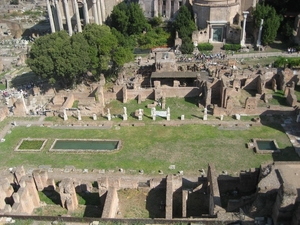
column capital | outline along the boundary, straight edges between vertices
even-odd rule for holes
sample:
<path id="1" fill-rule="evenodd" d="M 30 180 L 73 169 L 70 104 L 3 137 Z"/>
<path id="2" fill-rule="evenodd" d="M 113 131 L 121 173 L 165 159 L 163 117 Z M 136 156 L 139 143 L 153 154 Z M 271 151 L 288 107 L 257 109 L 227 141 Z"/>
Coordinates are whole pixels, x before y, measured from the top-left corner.
<path id="1" fill-rule="evenodd" d="M 243 15 L 244 19 L 247 19 L 247 15 L 250 13 L 247 11 L 243 11 Z"/>

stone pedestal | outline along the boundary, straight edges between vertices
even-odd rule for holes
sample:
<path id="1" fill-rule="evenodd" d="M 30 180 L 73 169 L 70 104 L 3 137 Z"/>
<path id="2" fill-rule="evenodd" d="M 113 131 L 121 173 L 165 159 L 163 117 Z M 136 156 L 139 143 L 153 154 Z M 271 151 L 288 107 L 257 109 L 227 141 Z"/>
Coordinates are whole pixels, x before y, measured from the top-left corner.
<path id="1" fill-rule="evenodd" d="M 81 121 L 82 120 L 80 110 L 77 110 L 77 116 L 79 121 Z"/>
<path id="2" fill-rule="evenodd" d="M 204 114 L 203 119 L 205 122 L 207 119 L 207 114 Z"/>
<path id="3" fill-rule="evenodd" d="M 93 120 L 97 120 L 97 115 L 95 114 L 93 114 Z"/>
<path id="4" fill-rule="evenodd" d="M 185 115 L 181 115 L 181 120 L 184 120 L 185 119 Z"/>
<path id="5" fill-rule="evenodd" d="M 138 120 L 142 120 L 143 114 L 142 109 L 139 109 L 138 118 Z"/>
<path id="6" fill-rule="evenodd" d="M 65 121 L 68 120 L 68 115 L 67 117 L 66 109 L 64 109 L 64 119 Z"/>

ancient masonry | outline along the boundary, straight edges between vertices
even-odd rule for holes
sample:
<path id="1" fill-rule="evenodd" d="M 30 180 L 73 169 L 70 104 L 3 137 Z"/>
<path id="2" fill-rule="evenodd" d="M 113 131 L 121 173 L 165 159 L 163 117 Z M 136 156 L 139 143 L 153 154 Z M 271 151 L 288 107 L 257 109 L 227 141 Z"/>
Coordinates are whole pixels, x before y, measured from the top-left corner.
<path id="1" fill-rule="evenodd" d="M 70 36 L 74 32 L 81 32 L 84 25 L 91 23 L 95 23 L 101 25 L 105 22 L 107 18 L 110 14 L 114 6 L 123 1 L 120 0 L 46 0 L 48 14 L 51 28 L 51 32 L 63 30 L 67 30 Z M 160 15 L 168 19 L 174 17 L 177 12 L 182 5 L 186 4 L 186 0 L 141 0 L 143 1 L 138 1 L 145 14 L 146 17 L 151 17 Z"/>
<path id="2" fill-rule="evenodd" d="M 209 218 L 216 220 L 233 220 L 231 212 L 244 212 L 240 215 L 247 216 L 247 220 L 260 216 L 268 215 L 272 218 L 275 224 L 299 224 L 300 219 L 299 214 L 300 209 L 299 198 L 299 183 L 300 163 L 280 162 L 271 165 L 262 165 L 260 169 L 251 169 L 242 172 L 236 177 L 227 175 L 225 170 L 222 175 L 218 176 L 214 164 L 209 164 L 207 170 L 201 169 L 201 176 L 195 181 L 188 181 L 181 173 L 168 175 L 164 178 L 148 178 L 119 176 L 115 177 L 102 174 L 95 175 L 95 180 L 84 179 L 87 172 L 79 178 L 72 178 L 72 170 L 68 172 L 62 180 L 52 174 L 56 169 L 37 169 L 26 173 L 23 167 L 11 168 L 9 173 L 0 176 L 0 215 L 29 215 L 33 214 L 34 209 L 46 206 L 41 204 L 38 191 L 53 193 L 60 198 L 61 206 L 71 212 L 77 209 L 79 205 L 77 195 L 83 193 L 94 193 L 99 195 L 99 203 L 97 208 L 102 218 L 122 218 L 122 201 L 119 197 L 119 191 L 128 189 L 143 190 L 149 194 L 145 201 L 151 201 L 151 206 L 155 208 L 157 214 L 153 214 L 153 218 L 163 218 L 167 219 L 184 218 L 194 219 Z M 49 179 L 50 173 L 54 177 Z M 150 211 L 153 209 L 145 207 Z M 55 185 L 58 180 L 58 187 Z M 158 195 L 159 191 L 163 195 Z"/>
<path id="3" fill-rule="evenodd" d="M 149 18 L 160 15 L 166 19 L 172 19 L 177 15 L 178 11 L 182 5 L 187 5 L 193 9 L 195 22 L 198 28 L 193 35 L 193 41 L 197 43 L 202 42 L 229 42 L 245 44 L 247 15 L 251 13 L 256 5 L 257 0 L 197 0 L 190 1 L 182 0 L 139 0 L 138 2 L 144 12 L 144 15 Z M 51 28 L 51 32 L 62 30 L 67 30 L 70 36 L 74 32 L 81 32 L 84 25 L 94 23 L 102 25 L 110 14 L 114 6 L 123 1 L 120 0 L 47 0 L 47 9 Z"/>

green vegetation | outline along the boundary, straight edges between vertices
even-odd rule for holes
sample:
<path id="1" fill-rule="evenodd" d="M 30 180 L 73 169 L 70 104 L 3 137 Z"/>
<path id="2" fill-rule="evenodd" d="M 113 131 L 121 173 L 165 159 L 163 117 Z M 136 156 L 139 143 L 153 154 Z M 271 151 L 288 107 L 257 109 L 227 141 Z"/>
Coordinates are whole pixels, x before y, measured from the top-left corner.
<path id="1" fill-rule="evenodd" d="M 181 6 L 179 10 L 177 16 L 174 21 L 172 25 L 172 32 L 174 36 L 177 31 L 179 36 L 182 39 L 183 43 L 180 49 L 183 54 L 189 54 L 193 52 L 194 47 L 191 39 L 193 31 L 197 30 L 196 29 L 196 26 L 193 17 L 193 15 L 187 6 Z"/>
<path id="2" fill-rule="evenodd" d="M 142 168 L 148 174 L 152 173 L 156 174 L 159 169 L 169 173 L 175 172 L 168 169 L 169 165 L 175 164 L 177 170 L 184 170 L 186 174 L 198 174 L 199 168 L 205 168 L 209 162 L 215 163 L 217 170 L 227 170 L 233 172 L 237 172 L 242 169 L 247 169 L 253 167 L 257 167 L 264 162 L 269 162 L 273 160 L 288 161 L 299 160 L 288 138 L 279 125 L 251 127 L 245 130 L 226 130 L 218 129 L 218 126 L 200 125 L 184 125 L 177 127 L 146 124 L 148 125 L 141 127 L 120 127 L 120 129 L 110 129 L 106 130 L 100 129 L 53 129 L 46 127 L 16 127 L 11 134 L 5 137 L 6 141 L 1 143 L 0 160 L 2 167 L 9 167 L 20 164 L 21 161 L 24 166 L 35 166 L 39 164 L 48 165 L 55 167 L 62 168 L 66 165 L 72 165 L 78 168 L 83 168 L 94 169 L 92 168 L 115 169 L 122 168 L 126 170 L 132 169 L 137 171 Z M 67 154 L 47 152 L 55 138 L 106 139 L 120 139 L 123 143 L 123 147 L 120 151 L 112 153 L 96 154 Z M 253 150 L 248 149 L 244 146 L 252 138 L 275 138 L 282 152 L 279 156 L 265 155 L 258 155 L 254 154 Z M 12 151 L 21 138 L 27 138 L 30 133 L 30 138 L 47 138 L 48 140 L 44 148 L 41 152 L 27 153 L 26 155 Z"/>
<path id="3" fill-rule="evenodd" d="M 168 41 L 170 37 L 169 33 L 164 30 L 162 26 L 162 20 L 161 16 L 152 18 L 151 20 L 147 21 L 139 4 L 133 3 L 128 4 L 123 2 L 114 7 L 110 18 L 111 18 L 110 24 L 113 30 L 113 33 L 117 36 L 119 40 L 122 40 L 123 46 L 127 46 L 133 48 L 138 44 L 139 48 L 144 49 L 148 49 L 154 47 L 162 46 L 166 46 Z"/>
<path id="4" fill-rule="evenodd" d="M 274 66 L 277 67 L 286 67 L 286 66 L 290 68 L 299 67 L 300 67 L 300 58 L 298 57 L 290 57 L 286 58 L 282 57 L 278 57 L 278 59 L 274 62 Z"/>
<path id="5" fill-rule="evenodd" d="M 199 51 L 209 51 L 213 50 L 213 45 L 209 43 L 202 43 L 198 44 L 198 47 Z"/>
<path id="6" fill-rule="evenodd" d="M 40 149 L 42 146 L 44 142 L 43 140 L 23 140 L 21 146 L 20 144 L 19 149 Z"/>
<path id="7" fill-rule="evenodd" d="M 78 108 L 78 106 L 79 100 L 75 100 L 73 103 L 72 108 Z"/>
<path id="8" fill-rule="evenodd" d="M 224 50 L 229 51 L 229 50 L 233 51 L 237 51 L 241 49 L 241 45 L 239 44 L 225 44 L 223 47 Z"/>
<path id="9" fill-rule="evenodd" d="M 282 18 L 280 15 L 277 15 L 276 10 L 271 6 L 263 4 L 257 4 L 255 10 L 253 11 L 254 23 L 254 28 L 259 29 L 261 23 L 261 19 L 265 20 L 264 21 L 263 23 L 262 36 L 261 40 L 264 45 L 267 45 L 274 42 L 274 41 L 277 36 L 277 32 L 279 28 Z"/>
<path id="10" fill-rule="evenodd" d="M 0 90 L 5 90 L 6 89 L 6 85 L 2 83 L 0 83 Z"/>

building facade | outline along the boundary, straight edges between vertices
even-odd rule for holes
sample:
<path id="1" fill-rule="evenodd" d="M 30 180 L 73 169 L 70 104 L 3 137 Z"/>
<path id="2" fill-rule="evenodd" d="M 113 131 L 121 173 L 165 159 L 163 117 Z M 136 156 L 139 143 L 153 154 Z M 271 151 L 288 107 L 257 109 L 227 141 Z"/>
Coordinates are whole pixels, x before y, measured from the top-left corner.
<path id="1" fill-rule="evenodd" d="M 193 35 L 193 41 L 198 43 L 203 42 L 207 42 L 214 43 L 218 42 L 245 43 L 245 36 L 246 20 L 252 19 L 252 11 L 256 6 L 257 0 L 195 0 L 192 2 L 195 21 L 199 31 L 195 31 Z"/>
<path id="2" fill-rule="evenodd" d="M 206 42 L 220 42 L 245 43 L 245 31 L 247 14 L 251 21 L 251 13 L 256 5 L 257 0 L 170 0 L 136 0 L 132 2 L 138 2 L 143 10 L 146 17 L 151 18 L 155 16 L 161 16 L 167 20 L 173 19 L 176 15 L 181 6 L 186 5 L 192 6 L 194 17 L 198 30 L 193 33 L 192 41 L 197 43 Z M 100 25 L 104 23 L 112 11 L 114 6 L 124 0 L 46 0 L 51 28 L 51 32 L 62 30 L 67 30 L 70 36 L 74 32 L 81 32 L 84 25 L 91 23 L 95 23 Z"/>

